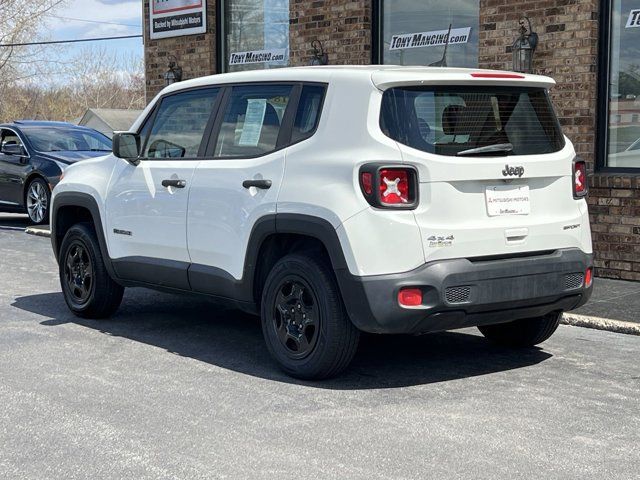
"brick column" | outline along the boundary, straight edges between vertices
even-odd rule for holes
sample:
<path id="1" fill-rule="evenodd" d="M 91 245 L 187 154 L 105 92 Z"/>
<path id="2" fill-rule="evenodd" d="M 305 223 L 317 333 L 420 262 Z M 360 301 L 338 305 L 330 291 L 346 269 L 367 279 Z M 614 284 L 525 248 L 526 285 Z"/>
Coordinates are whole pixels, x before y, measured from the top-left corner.
<path id="1" fill-rule="evenodd" d="M 165 85 L 163 75 L 168 70 L 169 55 L 174 55 L 183 69 L 183 80 L 215 73 L 216 65 L 215 52 L 216 48 L 215 29 L 216 22 L 215 11 L 215 0 L 207 0 L 207 30 L 206 34 L 183 36 L 153 40 L 149 39 L 149 0 L 144 0 L 145 69 L 147 102 L 151 100 Z"/>
<path id="2" fill-rule="evenodd" d="M 294 66 L 307 65 L 312 57 L 313 51 L 310 44 L 314 40 L 320 40 L 328 54 L 329 64 L 335 65 L 344 64 L 371 64 L 371 0 L 290 0 L 290 65 Z"/>

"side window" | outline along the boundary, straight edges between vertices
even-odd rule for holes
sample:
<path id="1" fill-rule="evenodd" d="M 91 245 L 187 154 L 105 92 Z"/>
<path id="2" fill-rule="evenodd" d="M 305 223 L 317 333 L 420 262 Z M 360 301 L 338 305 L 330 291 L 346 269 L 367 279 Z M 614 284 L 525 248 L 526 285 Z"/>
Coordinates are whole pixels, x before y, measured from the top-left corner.
<path id="1" fill-rule="evenodd" d="M 207 124 L 211 116 L 219 88 L 211 88 L 184 92 L 169 96 L 163 99 L 156 114 L 146 142 L 142 157 L 155 159 L 170 158 L 192 158 L 197 157 Z"/>
<path id="2" fill-rule="evenodd" d="M 322 104 L 326 87 L 317 85 L 305 85 L 302 90 L 300 99 L 297 110 L 292 133 L 291 144 L 309 137 L 313 134 L 320 118 Z"/>
<path id="3" fill-rule="evenodd" d="M 233 87 L 231 97 L 226 109 L 217 139 L 214 156 L 219 157 L 246 156 L 255 156 L 268 153 L 276 149 L 281 126 L 290 97 L 292 87 L 288 85 L 248 85 Z"/>
<path id="4" fill-rule="evenodd" d="M 16 145 L 23 146 L 22 142 L 18 136 L 12 131 L 3 129 L 0 133 L 0 151 L 2 151 L 5 145 Z"/>

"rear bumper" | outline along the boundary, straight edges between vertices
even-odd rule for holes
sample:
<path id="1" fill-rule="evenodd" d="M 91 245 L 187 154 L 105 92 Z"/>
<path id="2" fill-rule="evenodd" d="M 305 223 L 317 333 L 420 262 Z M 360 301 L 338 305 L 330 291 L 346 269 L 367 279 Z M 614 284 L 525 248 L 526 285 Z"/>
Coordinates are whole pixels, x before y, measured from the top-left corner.
<path id="1" fill-rule="evenodd" d="M 592 266 L 592 256 L 577 249 L 561 249 L 548 254 L 506 259 L 457 259 L 428 263 L 412 271 L 398 274 L 363 277 L 354 276 L 345 271 L 337 271 L 338 279 L 347 310 L 353 323 L 361 330 L 376 333 L 405 333 L 416 334 L 489 324 L 502 323 L 518 319 L 538 317 L 554 311 L 568 311 L 583 305 L 589 299 L 593 287 L 585 288 L 583 278 L 586 269 Z M 406 309 L 397 303 L 398 291 L 404 287 L 420 288 L 423 293 L 423 305 Z"/>

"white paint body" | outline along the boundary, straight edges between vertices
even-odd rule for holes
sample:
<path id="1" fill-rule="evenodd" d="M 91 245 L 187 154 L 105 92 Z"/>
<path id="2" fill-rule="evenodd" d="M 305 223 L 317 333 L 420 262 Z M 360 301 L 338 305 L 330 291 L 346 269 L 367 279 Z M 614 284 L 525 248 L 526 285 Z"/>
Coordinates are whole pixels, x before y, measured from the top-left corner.
<path id="1" fill-rule="evenodd" d="M 201 86 L 220 86 L 242 82 L 309 81 L 329 84 L 318 128 L 311 138 L 260 158 L 246 159 L 175 161 L 142 161 L 137 167 L 112 155 L 71 166 L 53 194 L 68 191 L 80 191 L 94 196 L 98 203 L 111 259 L 142 255 L 216 267 L 241 280 L 251 228 L 262 215 L 277 213 L 296 213 L 325 218 L 336 230 L 351 274 L 365 276 L 406 272 L 433 260 L 516 253 L 574 247 L 591 254 L 592 248 L 586 201 L 572 197 L 572 164 L 576 153 L 568 139 L 565 148 L 554 154 L 500 157 L 456 157 L 433 155 L 401 145 L 383 134 L 378 123 L 383 90 L 402 85 L 508 85 L 550 88 L 555 84 L 550 78 L 528 75 L 523 79 L 499 80 L 473 78 L 470 73 L 479 70 L 377 66 L 360 67 L 307 67 L 233 73 L 201 78 L 175 84 L 165 89 L 148 107 L 131 129 L 136 132 L 161 95 Z M 378 210 L 369 205 L 360 191 L 358 172 L 361 165 L 372 162 L 414 165 L 419 173 L 420 201 L 416 210 Z M 505 184 L 502 172 L 506 162 L 525 167 L 525 175 L 510 182 L 530 188 L 531 211 L 529 215 L 489 217 L 484 198 L 486 186 Z M 242 182 L 246 179 L 271 179 L 274 185 L 268 190 L 243 189 Z M 174 191 L 161 186 L 162 179 L 178 178 L 187 180 L 187 188 Z M 455 238 L 447 246 L 432 245 L 431 236 Z M 132 231 L 132 236 L 114 235 L 113 229 Z"/>

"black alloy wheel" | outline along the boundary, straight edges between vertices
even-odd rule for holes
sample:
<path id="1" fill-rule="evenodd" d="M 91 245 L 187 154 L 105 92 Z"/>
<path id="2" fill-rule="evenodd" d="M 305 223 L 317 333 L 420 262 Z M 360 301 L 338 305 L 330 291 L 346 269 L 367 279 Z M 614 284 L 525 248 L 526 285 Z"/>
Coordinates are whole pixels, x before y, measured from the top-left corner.
<path id="1" fill-rule="evenodd" d="M 78 223 L 70 228 L 65 235 L 61 244 L 59 254 L 59 278 L 65 301 L 70 310 L 77 316 L 96 319 L 109 317 L 117 311 L 122 299 L 124 288 L 112 279 L 107 270 L 93 225 L 88 223 Z"/>
<path id="2" fill-rule="evenodd" d="M 297 378 L 319 380 L 337 375 L 349 365 L 357 350 L 359 332 L 348 317 L 330 261 L 322 252 L 310 251 L 286 255 L 277 261 L 267 276 L 262 293 L 261 306 L 262 328 L 267 348 L 274 359 L 287 374 Z"/>
<path id="3" fill-rule="evenodd" d="M 272 324 L 279 340 L 290 358 L 299 359 L 306 357 L 313 351 L 317 341 L 319 330 L 319 320 L 318 303 L 312 290 L 304 280 L 296 276 L 289 276 L 282 280 L 278 288 L 278 292 L 274 300 L 273 317 Z"/>
<path id="4" fill-rule="evenodd" d="M 88 300 L 91 295 L 94 284 L 94 279 L 93 275 L 94 269 L 86 247 L 80 240 L 74 240 L 68 250 L 64 263 L 64 275 L 68 290 L 74 301 L 79 305 L 84 305 Z"/>

